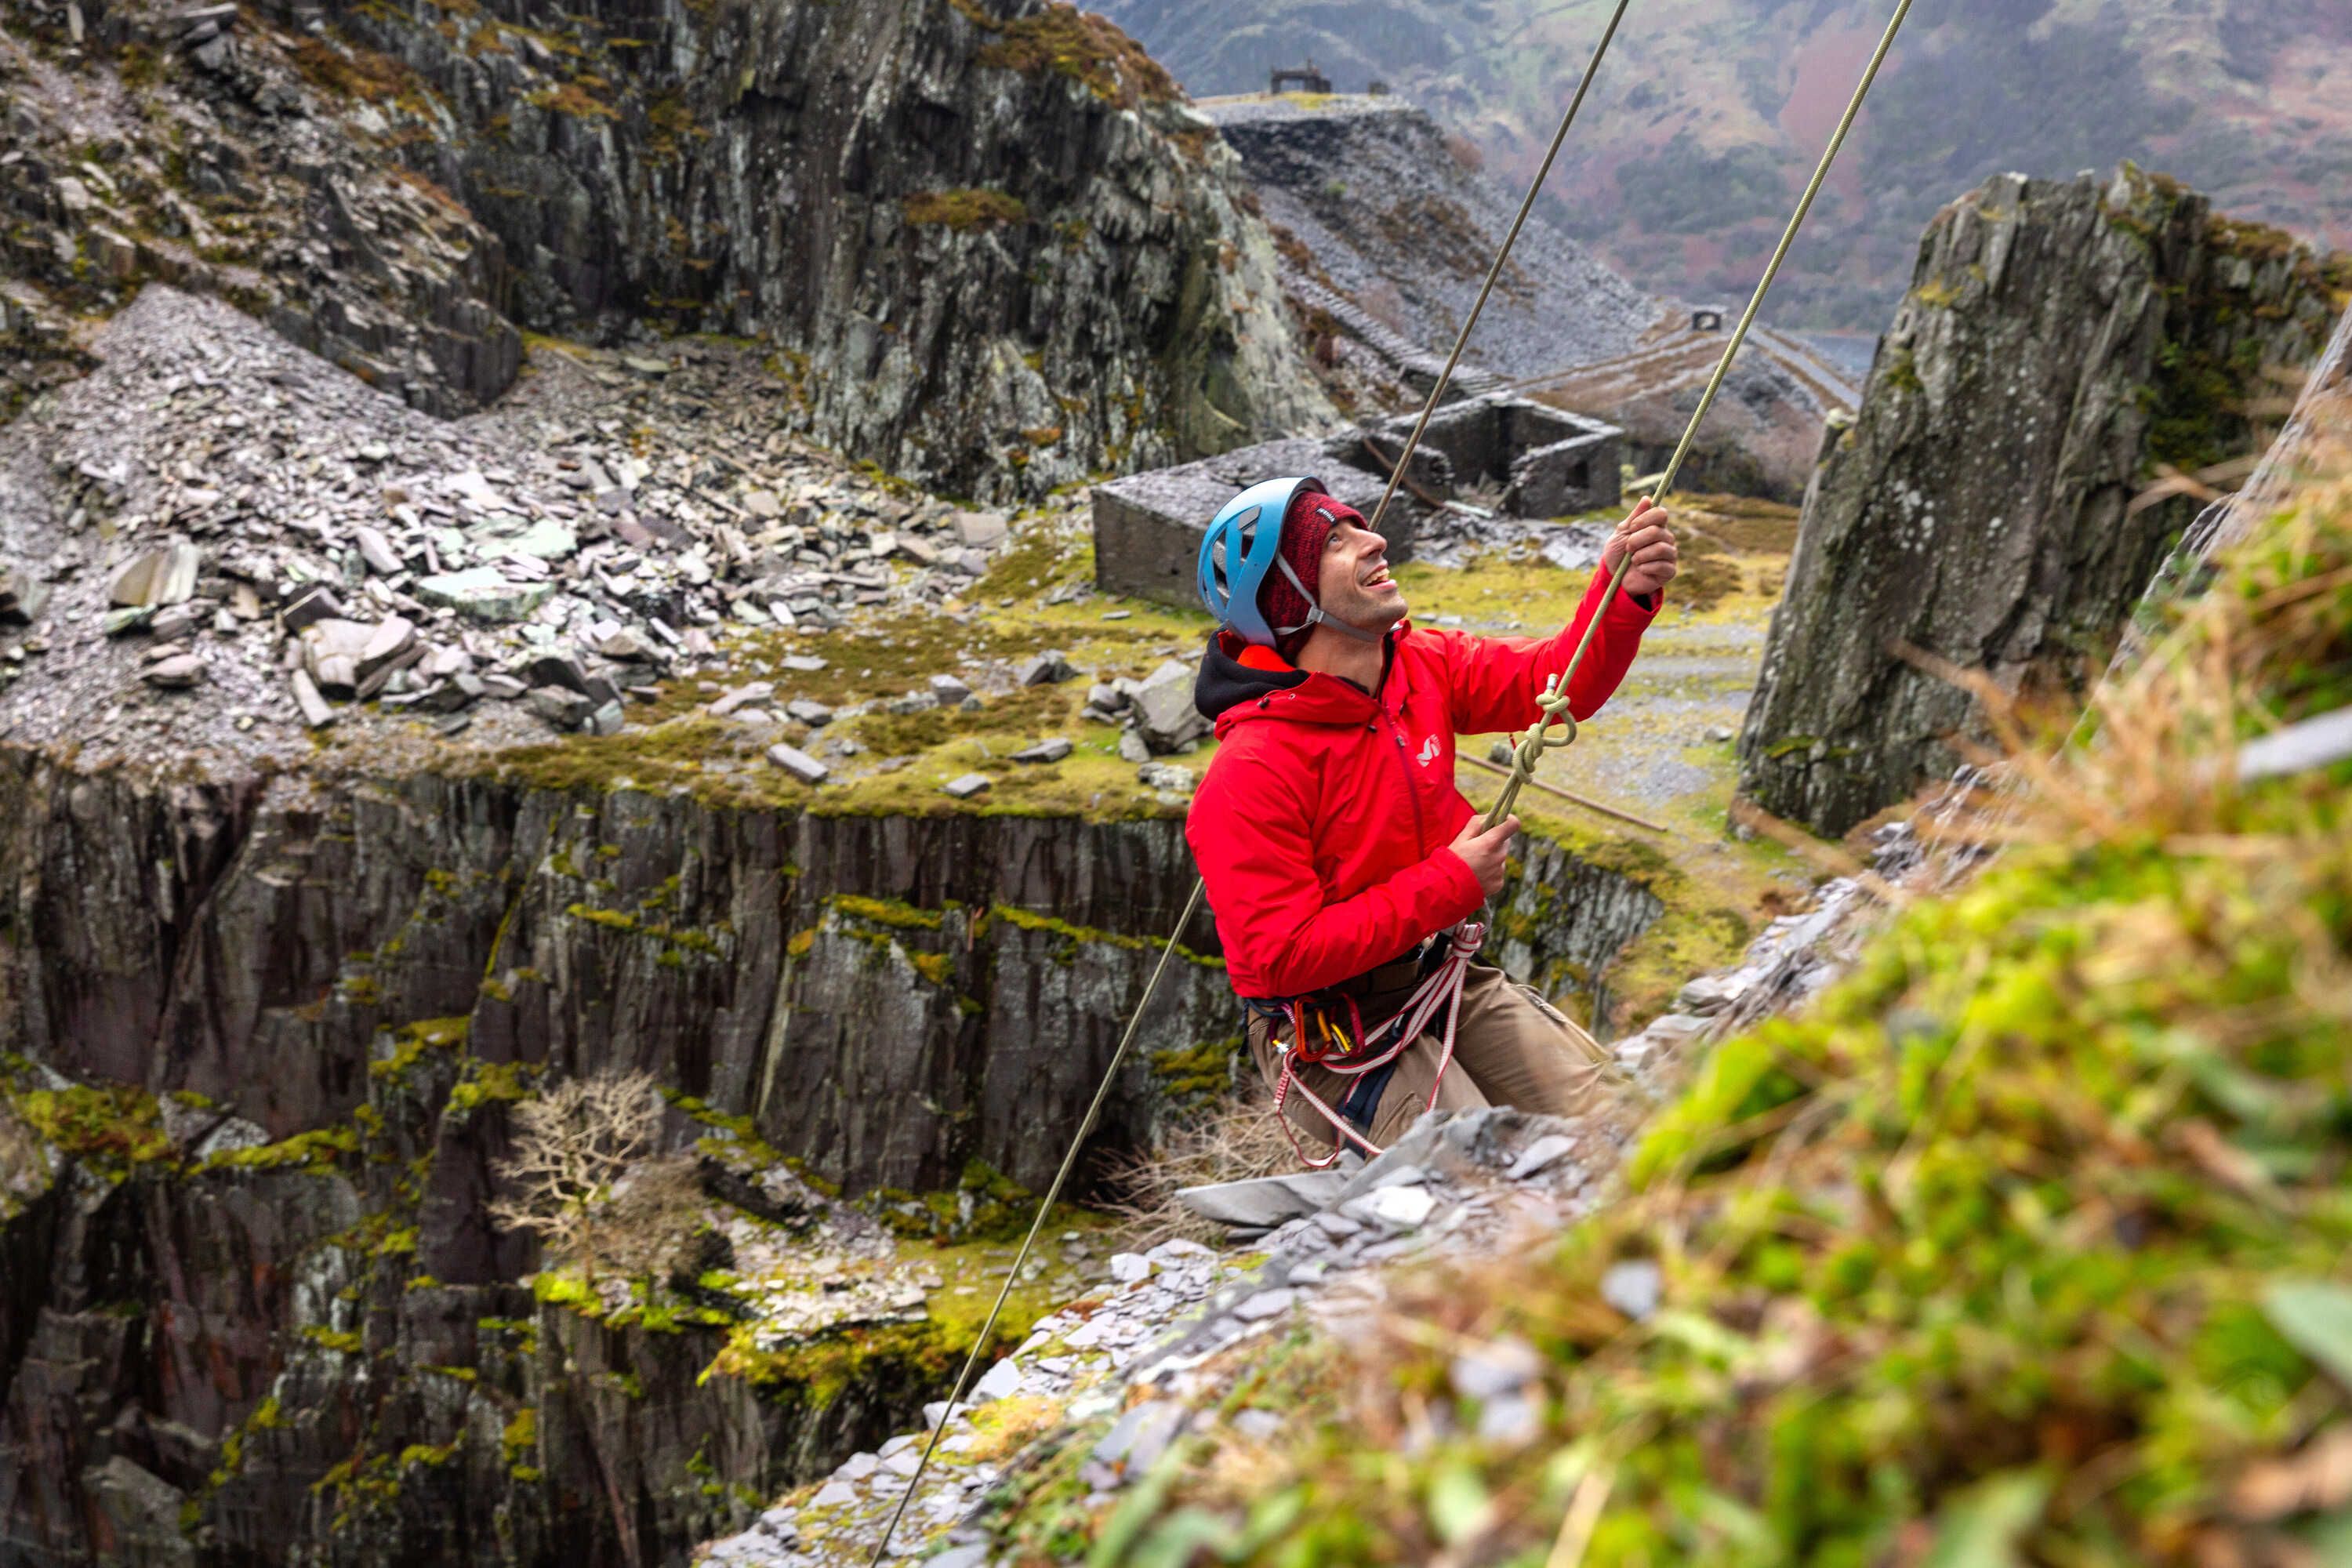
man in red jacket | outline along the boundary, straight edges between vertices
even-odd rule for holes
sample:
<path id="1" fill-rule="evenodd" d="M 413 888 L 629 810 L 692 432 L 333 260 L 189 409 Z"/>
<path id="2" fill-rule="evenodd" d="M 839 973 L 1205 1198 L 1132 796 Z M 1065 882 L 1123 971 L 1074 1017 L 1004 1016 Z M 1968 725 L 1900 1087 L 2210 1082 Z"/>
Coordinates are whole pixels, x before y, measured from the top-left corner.
<path id="1" fill-rule="evenodd" d="M 1222 742 L 1188 815 L 1187 837 L 1204 879 L 1234 988 L 1249 1011 L 1248 1043 L 1260 1070 L 1285 1098 L 1285 1115 L 1330 1149 L 1339 1138 L 1384 1148 L 1430 1105 L 1454 1110 L 1496 1103 L 1555 1113 L 1575 1110 L 1588 1096 L 1605 1054 L 1587 1034 L 1531 991 L 1484 964 L 1468 967 L 1451 1067 L 1428 1031 L 1385 1066 L 1351 1077 L 1307 1061 L 1343 1039 L 1375 1035 L 1445 956 L 1444 934 L 1501 890 L 1516 816 L 1486 832 L 1454 782 L 1455 735 L 1520 730 L 1540 718 L 1538 698 L 1596 615 L 1601 623 L 1569 696 L 1578 721 L 1595 713 L 1622 680 L 1678 563 L 1667 513 L 1645 499 L 1618 530 L 1571 623 L 1550 639 L 1485 637 L 1412 626 L 1385 559 L 1385 541 L 1312 479 L 1253 486 L 1220 512 L 1201 552 L 1201 593 L 1220 623 L 1201 662 L 1194 698 Z M 1601 604 L 1611 569 L 1628 552 L 1633 563 L 1614 601 Z"/>

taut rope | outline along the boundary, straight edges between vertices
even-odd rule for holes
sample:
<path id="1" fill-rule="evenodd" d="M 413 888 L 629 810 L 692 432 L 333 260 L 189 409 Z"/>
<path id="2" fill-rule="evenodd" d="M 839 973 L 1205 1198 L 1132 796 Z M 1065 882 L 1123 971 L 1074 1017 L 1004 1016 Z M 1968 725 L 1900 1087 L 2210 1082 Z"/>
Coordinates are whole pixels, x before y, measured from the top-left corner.
<path id="1" fill-rule="evenodd" d="M 967 1388 L 1012 1291 L 1101 1110 L 1119 1068 L 1138 1032 L 1142 1014 L 1175 952 L 1177 940 L 1200 905 L 1204 885 L 1196 878 L 1180 917 L 1171 933 L 1086 1113 L 1022 1243 L 1003 1286 L 950 1391 L 950 1397 L 869 1562 L 869 1568 L 880 1564 Z"/>
<path id="2" fill-rule="evenodd" d="M 1900 0 L 1757 285 L 1652 496 L 1662 499 L 1672 485 L 1794 238 L 1801 226 L 1911 6 L 1912 0 Z M 1510 773 L 1483 825 L 1490 829 L 1505 819 L 1546 749 L 1573 742 L 1577 723 L 1569 710 L 1569 691 L 1602 617 L 1598 612 L 1588 622 L 1565 668 L 1553 677 L 1538 700 L 1543 716 L 1514 739 Z M 1601 605 L 1612 604 L 1631 563 L 1632 552 L 1626 549 L 1612 571 Z"/>

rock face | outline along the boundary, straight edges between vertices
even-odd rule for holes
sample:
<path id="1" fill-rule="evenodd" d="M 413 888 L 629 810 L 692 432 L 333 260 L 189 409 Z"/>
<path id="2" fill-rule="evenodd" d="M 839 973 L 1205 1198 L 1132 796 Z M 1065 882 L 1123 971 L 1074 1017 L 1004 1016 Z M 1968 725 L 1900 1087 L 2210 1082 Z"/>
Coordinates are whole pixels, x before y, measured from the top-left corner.
<path id="1" fill-rule="evenodd" d="M 1033 493 L 1134 462 L 1165 462 L 1318 424 L 1328 416 L 1285 319 L 1269 235 L 1247 211 L 1234 156 L 1147 56 L 1110 25 L 1043 0 L 678 6 L 641 0 L 588 19 L 530 0 L 444 15 L 357 4 L 188 11 L 131 0 L 15 20 L 0 37 L 0 97 L 19 157 L 0 167 L 0 211 L 8 220 L 0 340 L 44 333 L 54 313 L 110 309 L 148 279 L 222 296 L 422 410 L 449 416 L 496 398 L 519 373 L 522 327 L 610 341 L 650 325 L 767 338 L 802 387 L 795 420 L 827 442 L 954 494 Z M 0 408 L 52 377 L 7 372 Z"/>
<path id="2" fill-rule="evenodd" d="M 1231 154 L 1144 53 L 1107 23 L 1037 0 L 684 6 L 632 0 L 584 24 L 538 0 L 505 0 L 434 21 L 376 5 L 330 5 L 329 16 L 360 49 L 394 57 L 425 85 L 436 134 L 408 151 L 501 237 L 517 264 L 516 317 L 541 330 L 595 336 L 639 317 L 686 328 L 772 337 L 805 375 L 806 419 L 822 438 L 950 493 L 1035 492 L 1106 468 L 1206 453 L 1327 417 L 1284 319 L 1269 237 L 1244 211 Z"/>
<path id="3" fill-rule="evenodd" d="M 513 1101 L 561 1076 L 647 1070 L 680 1100 L 667 1138 L 760 1182 L 793 1169 L 926 1217 L 904 1188 L 965 1204 L 998 1173 L 1035 1189 L 1054 1169 L 1191 883 L 1179 823 L 992 816 L 881 816 L 722 807 L 682 794 L 535 787 L 528 778 L 247 774 L 210 782 L 85 773 L 14 748 L 0 778 L 0 1149 L 26 1147 L 12 1106 L 38 1106 L 34 1159 L 0 1167 L 0 1555 L 45 1568 L 146 1540 L 155 1562 L 680 1563 L 691 1541 L 744 1526 L 766 1497 L 912 1421 L 956 1365 L 941 1323 L 886 1316 L 848 1341 L 794 1342 L 747 1368 L 739 1306 L 688 1270 L 696 1316 L 589 1312 L 522 1284 L 533 1247 L 488 1219 Z M 1097 1138 L 1106 1149 L 1141 1143 L 1156 1119 L 1230 1074 L 1238 1021 L 1205 917 L 1160 986 Z M 1596 967 L 1655 913 L 1639 887 L 1566 857 L 1528 860 L 1560 894 L 1516 889 L 1506 963 L 1541 980 Z M 781 1224 L 817 1201 L 770 1196 L 753 1211 Z"/>
<path id="4" fill-rule="evenodd" d="M 2254 442 L 2238 405 L 2263 392 L 2263 366 L 2305 364 L 2319 351 L 2334 316 L 2328 291 L 2352 272 L 2340 258 L 2322 263 L 2279 234 L 2218 218 L 2202 197 L 2126 167 L 2107 183 L 1998 177 L 1939 214 L 1923 241 L 1914 282 L 1874 363 L 1859 419 L 1830 443 L 1809 488 L 1796 551 L 1739 745 L 1742 790 L 1772 813 L 1839 834 L 1956 764 L 1948 736 L 1973 729 L 1971 697 L 1890 651 L 1904 643 L 2027 693 L 2073 693 L 2098 666 L 2193 507 L 2181 498 L 2131 510 L 2160 463 L 2192 471 L 2246 451 Z"/>
<path id="5" fill-rule="evenodd" d="M 1481 173 L 1475 153 L 1419 108 L 1397 97 L 1342 97 L 1307 100 L 1234 100 L 1206 109 L 1239 155 L 1285 245 L 1285 259 L 1306 281 L 1323 285 L 1434 357 L 1439 366 L 1475 297 L 1522 194 Z M 1531 217 L 1484 313 L 1468 354 L 1471 364 L 1505 376 L 1529 376 L 1616 356 L 1633 350 L 1669 309 L 1536 216 Z M 1358 330 L 1344 312 L 1335 312 L 1334 327 L 1377 353 L 1378 332 Z M 1425 395 L 1422 365 L 1407 363 L 1391 368 Z"/>
<path id="6" fill-rule="evenodd" d="M 129 4 L 14 15 L 0 34 L 0 93 L 15 156 L 0 167 L 0 215 L 6 216 L 5 288 L 16 300 L 0 307 L 0 344 L 14 316 L 28 321 L 112 308 L 148 279 L 228 298 L 293 341 L 418 408 L 443 416 L 466 412 L 502 394 L 520 367 L 521 341 L 503 311 L 511 271 L 496 239 L 446 193 L 397 167 L 377 143 L 386 123 L 369 99 L 394 100 L 407 85 L 393 77 L 353 77 L 322 40 L 278 35 L 256 25 L 255 13 Z M 7 382 L 22 374 L 0 370 L 0 414 L 10 413 Z"/>

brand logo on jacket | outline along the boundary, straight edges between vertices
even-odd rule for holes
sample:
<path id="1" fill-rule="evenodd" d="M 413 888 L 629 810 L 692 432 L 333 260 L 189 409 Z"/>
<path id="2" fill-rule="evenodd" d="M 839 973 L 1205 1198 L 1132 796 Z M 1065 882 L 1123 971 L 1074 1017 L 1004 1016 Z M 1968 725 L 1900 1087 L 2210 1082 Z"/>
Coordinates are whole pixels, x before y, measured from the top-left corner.
<path id="1" fill-rule="evenodd" d="M 1440 740 L 1433 734 L 1425 739 L 1416 759 L 1420 765 L 1426 767 L 1440 752 Z"/>

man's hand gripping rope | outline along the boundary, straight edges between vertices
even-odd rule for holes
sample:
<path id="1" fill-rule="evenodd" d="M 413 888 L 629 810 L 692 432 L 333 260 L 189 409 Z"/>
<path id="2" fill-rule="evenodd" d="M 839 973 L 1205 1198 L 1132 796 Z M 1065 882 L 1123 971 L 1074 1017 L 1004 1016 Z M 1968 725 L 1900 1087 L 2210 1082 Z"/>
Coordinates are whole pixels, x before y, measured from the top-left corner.
<path id="1" fill-rule="evenodd" d="M 1537 700 L 1542 717 L 1513 738 L 1510 773 L 1495 804 L 1482 820 L 1482 828 L 1490 830 L 1505 823 L 1521 787 L 1534 776 L 1536 765 L 1549 748 L 1570 745 L 1577 736 L 1577 722 L 1570 708 L 1574 679 L 1602 616 L 1596 613 L 1588 623 L 1565 668 L 1552 677 Z M 1644 497 L 1619 525 L 1602 558 L 1615 557 L 1602 606 L 1612 605 L 1621 590 L 1643 596 L 1658 592 L 1678 573 L 1678 555 L 1664 511 L 1652 497 Z"/>

